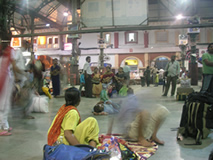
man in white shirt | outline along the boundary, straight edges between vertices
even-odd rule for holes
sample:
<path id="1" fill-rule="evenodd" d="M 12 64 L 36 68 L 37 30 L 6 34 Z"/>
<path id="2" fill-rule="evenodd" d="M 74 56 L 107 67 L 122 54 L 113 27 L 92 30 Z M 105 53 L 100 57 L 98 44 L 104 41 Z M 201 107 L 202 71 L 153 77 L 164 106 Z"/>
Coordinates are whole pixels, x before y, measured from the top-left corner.
<path id="1" fill-rule="evenodd" d="M 86 58 L 86 63 L 84 65 L 83 69 L 85 80 L 85 96 L 91 98 L 93 98 L 92 91 L 92 80 L 91 82 L 92 76 L 91 78 L 92 74 L 92 71 L 90 66 L 91 58 L 92 57 L 88 56 Z"/>
<path id="2" fill-rule="evenodd" d="M 124 73 L 127 85 L 129 85 L 130 77 L 130 72 L 131 70 L 129 66 L 128 67 L 128 62 L 125 62 L 125 66 L 123 68 Z"/>

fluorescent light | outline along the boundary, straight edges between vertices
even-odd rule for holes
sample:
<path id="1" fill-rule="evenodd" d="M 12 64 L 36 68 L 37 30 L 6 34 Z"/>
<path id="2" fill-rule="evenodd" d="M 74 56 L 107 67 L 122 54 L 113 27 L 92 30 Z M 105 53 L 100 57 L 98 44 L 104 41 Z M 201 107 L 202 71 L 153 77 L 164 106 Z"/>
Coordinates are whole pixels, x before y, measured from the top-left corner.
<path id="1" fill-rule="evenodd" d="M 68 16 L 68 12 L 64 12 L 63 14 L 64 16 Z"/>
<path id="2" fill-rule="evenodd" d="M 179 19 L 183 19 L 183 18 L 182 14 L 180 14 L 176 16 L 176 19 L 181 20 Z"/>
<path id="3" fill-rule="evenodd" d="M 47 27 L 51 26 L 49 25 L 51 24 L 46 24 Z"/>

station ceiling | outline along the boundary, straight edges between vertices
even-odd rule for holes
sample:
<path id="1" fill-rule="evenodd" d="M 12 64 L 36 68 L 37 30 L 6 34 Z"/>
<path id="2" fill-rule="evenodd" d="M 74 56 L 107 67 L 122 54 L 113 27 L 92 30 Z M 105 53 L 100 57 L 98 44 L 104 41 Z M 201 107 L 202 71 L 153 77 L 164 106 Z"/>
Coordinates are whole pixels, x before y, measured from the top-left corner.
<path id="1" fill-rule="evenodd" d="M 35 30 L 43 29 L 47 28 L 46 24 L 50 24 L 49 28 L 54 28 L 60 31 L 64 31 L 68 24 L 72 24 L 72 15 L 71 17 L 72 1 L 74 0 L 18 0 L 14 1 L 15 5 L 15 10 L 13 20 L 11 26 L 16 29 L 21 30 L 23 34 L 26 29 L 30 29 L 33 26 Z M 198 16 L 207 23 L 213 24 L 213 5 L 212 0 L 148 0 L 148 19 L 147 17 L 148 25 L 151 26 L 153 22 L 160 22 L 171 21 L 175 20 L 176 15 L 181 12 L 188 17 L 197 15 Z M 79 10 L 79 18 L 80 16 L 80 9 L 81 3 L 85 3 L 83 2 L 87 0 L 77 0 L 77 7 Z M 66 17 L 62 14 L 67 11 L 69 15 Z M 32 18 L 34 18 L 34 22 L 32 22 Z"/>

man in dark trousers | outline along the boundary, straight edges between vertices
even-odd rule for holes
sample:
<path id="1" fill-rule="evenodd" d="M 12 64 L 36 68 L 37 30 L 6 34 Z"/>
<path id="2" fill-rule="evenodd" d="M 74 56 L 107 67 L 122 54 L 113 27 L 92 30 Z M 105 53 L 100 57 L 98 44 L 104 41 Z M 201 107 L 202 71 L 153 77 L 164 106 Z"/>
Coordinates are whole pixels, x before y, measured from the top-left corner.
<path id="1" fill-rule="evenodd" d="M 58 64 L 58 59 L 54 58 L 56 59 L 53 59 L 53 65 L 50 70 L 51 77 L 52 81 L 53 89 L 53 94 L 55 98 L 57 96 L 60 95 L 60 66 Z"/>
<path id="2" fill-rule="evenodd" d="M 175 60 L 176 58 L 176 56 L 174 55 L 171 56 L 171 61 L 167 63 L 165 70 L 165 72 L 168 72 L 167 77 L 167 81 L 165 91 L 163 95 L 161 96 L 167 96 L 168 91 L 169 91 L 171 81 L 172 83 L 171 97 L 172 96 L 174 96 L 176 87 L 176 82 L 179 76 L 180 72 L 180 67 L 179 62 Z"/>
<path id="3" fill-rule="evenodd" d="M 83 69 L 85 81 L 85 96 L 89 98 L 93 98 L 92 91 L 92 81 L 91 81 L 92 79 L 91 74 L 92 76 L 92 71 L 90 66 L 91 58 L 92 57 L 88 56 L 86 58 L 86 63 L 84 65 Z"/>

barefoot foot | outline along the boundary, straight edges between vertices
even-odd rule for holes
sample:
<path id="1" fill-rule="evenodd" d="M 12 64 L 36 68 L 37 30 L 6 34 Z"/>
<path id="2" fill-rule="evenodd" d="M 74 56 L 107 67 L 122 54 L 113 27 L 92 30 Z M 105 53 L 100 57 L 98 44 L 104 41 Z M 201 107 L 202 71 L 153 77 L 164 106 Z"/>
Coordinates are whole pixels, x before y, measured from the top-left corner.
<path id="1" fill-rule="evenodd" d="M 156 144 L 160 145 L 164 145 L 165 143 L 166 142 L 159 140 L 156 136 L 155 138 L 151 138 L 151 140 L 155 142 Z"/>
<path id="2" fill-rule="evenodd" d="M 154 146 L 154 143 L 150 142 L 145 139 L 142 140 L 141 139 L 138 143 L 143 146 L 146 147 L 150 147 Z"/>

